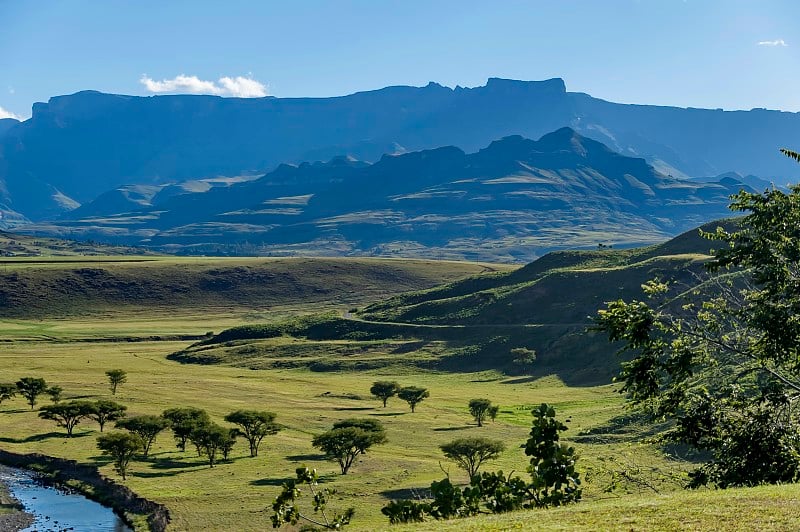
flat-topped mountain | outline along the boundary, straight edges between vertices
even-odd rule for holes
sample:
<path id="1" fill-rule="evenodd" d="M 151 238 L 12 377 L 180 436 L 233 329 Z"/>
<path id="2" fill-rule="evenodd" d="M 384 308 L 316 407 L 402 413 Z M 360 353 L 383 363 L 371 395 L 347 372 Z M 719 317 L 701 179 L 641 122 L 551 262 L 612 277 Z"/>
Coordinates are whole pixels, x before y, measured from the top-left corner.
<path id="1" fill-rule="evenodd" d="M 259 253 L 280 254 L 416 256 L 514 261 L 530 260 L 550 250 L 571 247 L 596 247 L 599 243 L 628 245 L 653 242 L 727 214 L 728 197 L 745 185 L 731 178 L 715 183 L 682 180 L 660 173 L 643 159 L 624 156 L 570 128 L 562 128 L 535 141 L 519 136 L 504 137 L 471 154 L 452 146 L 397 155 L 385 155 L 372 164 L 341 157 L 324 162 L 282 165 L 258 179 L 192 191 L 128 187 L 106 194 L 72 212 L 78 217 L 21 228 L 33 232 L 150 246 L 156 249 L 194 253 Z"/>
<path id="2" fill-rule="evenodd" d="M 233 176 L 266 171 L 281 163 L 326 160 L 342 154 L 373 163 L 386 153 L 400 153 L 452 145 L 471 153 L 499 138 L 515 134 L 534 139 L 566 125 L 626 155 L 643 158 L 667 176 L 707 176 L 732 171 L 784 182 L 798 175 L 790 162 L 776 155 L 777 148 L 800 138 L 800 114 L 761 110 L 729 111 L 618 104 L 597 99 L 585 94 L 568 92 L 561 78 L 535 82 L 491 79 L 483 87 L 453 89 L 432 83 L 424 87 L 392 87 L 333 98 L 267 98 L 243 99 L 193 95 L 136 97 L 86 91 L 33 105 L 33 118 L 11 126 L 0 138 L 0 210 L 36 221 L 59 215 L 123 185 L 160 185 L 219 176 Z"/>

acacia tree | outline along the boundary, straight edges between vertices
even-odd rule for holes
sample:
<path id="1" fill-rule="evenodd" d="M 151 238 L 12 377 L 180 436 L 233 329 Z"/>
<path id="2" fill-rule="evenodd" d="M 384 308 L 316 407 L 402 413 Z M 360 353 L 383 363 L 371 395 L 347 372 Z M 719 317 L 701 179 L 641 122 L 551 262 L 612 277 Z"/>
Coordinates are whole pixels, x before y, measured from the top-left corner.
<path id="1" fill-rule="evenodd" d="M 192 442 L 208 460 L 211 468 L 215 467 L 217 454 L 221 452 L 226 460 L 235 442 L 238 431 L 212 423 L 207 423 L 196 426 L 189 437 Z"/>
<path id="2" fill-rule="evenodd" d="M 62 398 L 63 388 L 59 386 L 55 385 L 48 388 L 47 387 L 46 394 L 50 396 L 51 401 L 56 404 L 60 402 Z"/>
<path id="3" fill-rule="evenodd" d="M 366 453 L 368 449 L 375 445 L 385 443 L 387 439 L 382 425 L 378 421 L 366 419 L 368 420 L 345 420 L 331 430 L 314 437 L 312 441 L 313 446 L 323 451 L 329 459 L 336 461 L 340 467 L 342 475 L 346 475 L 357 457 Z"/>
<path id="4" fill-rule="evenodd" d="M 467 472 L 470 478 L 474 477 L 483 463 L 487 461 L 496 459 L 505 448 L 504 442 L 497 440 L 491 440 L 483 438 L 460 438 L 440 446 L 445 456 Z"/>
<path id="5" fill-rule="evenodd" d="M 654 415 L 675 420 L 675 428 L 668 436 L 710 454 L 712 459 L 691 474 L 692 486 L 711 484 L 721 487 L 797 481 L 800 477 L 800 434 L 795 404 L 800 395 L 800 186 L 792 186 L 788 193 L 775 189 L 756 194 L 743 191 L 733 196 L 731 210 L 749 213 L 736 221 L 734 230 L 719 229 L 704 236 L 725 244 L 707 265 L 709 276 L 688 293 L 689 300 L 676 303 L 667 283 L 652 281 L 642 287 L 652 301 L 613 301 L 597 314 L 598 329 L 607 332 L 611 341 L 621 341 L 630 360 L 623 363 L 620 378 L 629 400 Z"/>
<path id="6" fill-rule="evenodd" d="M 384 409 L 387 405 L 388 399 L 396 395 L 401 388 L 398 382 L 392 381 L 375 381 L 370 388 L 370 393 L 374 396 L 382 400 Z"/>
<path id="7" fill-rule="evenodd" d="M 416 406 L 430 396 L 429 392 L 426 388 L 411 386 L 401 388 L 398 392 L 398 397 L 408 403 L 411 409 L 414 414 Z"/>
<path id="8" fill-rule="evenodd" d="M 125 417 L 126 413 L 127 407 L 112 401 L 106 400 L 98 400 L 87 405 L 87 416 L 98 423 L 101 433 L 103 432 L 105 424 L 110 421 L 117 421 Z"/>
<path id="9" fill-rule="evenodd" d="M 17 392 L 18 388 L 16 384 L 8 383 L 0 383 L 0 404 L 15 397 Z"/>
<path id="10" fill-rule="evenodd" d="M 138 435 L 122 432 L 114 432 L 104 435 L 100 435 L 97 440 L 97 447 L 101 450 L 103 454 L 110 455 L 114 463 L 114 469 L 121 475 L 123 480 L 125 480 L 130 462 L 141 449 L 143 447 L 143 443 Z"/>
<path id="11" fill-rule="evenodd" d="M 194 430 L 200 426 L 210 423 L 210 418 L 205 410 L 192 407 L 179 407 L 165 410 L 162 414 L 162 417 L 168 420 L 175 439 L 177 448 L 183 452 L 186 450 L 186 444 Z"/>
<path id="12" fill-rule="evenodd" d="M 118 428 L 122 428 L 137 435 L 142 443 L 142 455 L 146 458 L 158 434 L 169 426 L 169 422 L 165 419 L 159 416 L 147 415 L 141 415 L 119 420 L 115 425 Z"/>
<path id="13" fill-rule="evenodd" d="M 41 408 L 38 415 L 43 419 L 55 421 L 57 425 L 66 429 L 68 438 L 72 436 L 74 428 L 84 418 L 88 415 L 90 406 L 86 401 L 70 401 L 69 402 L 47 405 Z"/>
<path id="14" fill-rule="evenodd" d="M 127 372 L 123 370 L 119 369 L 113 369 L 105 372 L 106 376 L 108 377 L 110 389 L 112 393 L 112 395 L 116 395 L 117 390 L 118 386 L 127 382 Z"/>
<path id="15" fill-rule="evenodd" d="M 473 399 L 469 401 L 468 407 L 471 414 L 479 427 L 483 427 L 483 422 L 486 418 L 491 416 L 492 418 L 496 417 L 496 410 L 493 410 L 493 405 L 489 399 Z M 491 415 L 493 411 L 495 415 Z"/>
<path id="16" fill-rule="evenodd" d="M 264 437 L 277 434 L 281 428 L 278 424 L 274 422 L 277 414 L 265 411 L 239 410 L 226 415 L 225 420 L 239 426 L 241 433 L 249 443 L 250 457 L 257 457 L 260 444 Z"/>
<path id="17" fill-rule="evenodd" d="M 341 514 L 335 511 L 330 518 L 326 510 L 328 497 L 333 494 L 334 490 L 328 488 L 318 489 L 318 477 L 316 469 L 310 471 L 307 467 L 296 468 L 296 480 L 291 480 L 283 484 L 282 492 L 276 498 L 272 507 L 274 512 L 272 518 L 273 528 L 278 528 L 285 524 L 297 525 L 301 519 L 315 526 L 327 530 L 340 530 L 350 523 L 356 511 L 351 507 Z M 308 512 L 302 513 L 297 503 L 297 499 L 301 496 L 302 490 L 298 488 L 298 484 L 302 486 L 307 486 L 312 496 L 314 516 L 312 517 Z M 318 512 L 321 517 L 315 517 Z"/>
<path id="18" fill-rule="evenodd" d="M 27 400 L 32 411 L 36 403 L 38 396 L 44 393 L 47 389 L 47 384 L 44 378 L 22 377 L 16 384 L 18 392 Z"/>

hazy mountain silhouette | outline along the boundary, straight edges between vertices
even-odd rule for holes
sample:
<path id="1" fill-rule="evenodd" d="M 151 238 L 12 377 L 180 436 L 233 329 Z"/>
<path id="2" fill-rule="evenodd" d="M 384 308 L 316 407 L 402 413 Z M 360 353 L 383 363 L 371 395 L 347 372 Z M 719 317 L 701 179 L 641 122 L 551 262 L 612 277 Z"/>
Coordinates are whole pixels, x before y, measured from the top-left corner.
<path id="1" fill-rule="evenodd" d="M 225 251 L 351 255 L 435 256 L 489 260 L 528 260 L 552 249 L 605 243 L 628 244 L 656 241 L 727 214 L 728 196 L 745 185 L 728 177 L 718 184 L 677 179 L 658 172 L 643 159 L 624 156 L 566 127 L 533 141 L 520 136 L 507 136 L 470 155 L 453 146 L 396 155 L 385 155 L 372 165 L 341 156 L 324 163 L 284 164 L 256 180 L 209 188 L 204 191 L 162 194 L 157 187 L 123 187 L 82 206 L 57 223 L 35 225 L 26 230 L 58 235 L 146 245 L 161 249 L 201 253 Z"/>
<path id="2" fill-rule="evenodd" d="M 192 95 L 136 97 L 85 91 L 34 105 L 32 119 L 13 125 L 0 139 L 0 203 L 37 221 L 74 207 L 76 202 L 85 203 L 110 190 L 125 185 L 158 185 L 218 175 L 238 175 L 246 171 L 266 171 L 281 163 L 328 159 L 338 155 L 350 155 L 361 160 L 376 161 L 385 153 L 399 153 L 452 145 L 471 153 L 498 138 L 516 134 L 533 139 L 566 125 L 627 155 L 644 158 L 665 174 L 696 176 L 714 175 L 729 171 L 757 175 L 780 183 L 793 178 L 797 171 L 790 161 L 777 155 L 777 148 L 800 137 L 800 114 L 765 110 L 729 111 L 618 104 L 597 99 L 585 94 L 567 92 L 562 79 L 533 82 L 492 79 L 483 87 L 450 89 L 433 83 L 421 88 L 400 86 L 330 98 L 274 98 L 242 99 Z"/>

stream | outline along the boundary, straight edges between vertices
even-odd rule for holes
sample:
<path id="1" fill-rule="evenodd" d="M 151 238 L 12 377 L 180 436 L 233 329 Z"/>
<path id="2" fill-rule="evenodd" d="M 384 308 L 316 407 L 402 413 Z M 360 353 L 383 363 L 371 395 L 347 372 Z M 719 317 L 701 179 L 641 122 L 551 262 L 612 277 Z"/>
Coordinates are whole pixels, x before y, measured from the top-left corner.
<path id="1" fill-rule="evenodd" d="M 119 532 L 133 532 L 130 528 L 110 509 L 79 494 L 44 485 L 37 480 L 35 475 L 25 470 L 3 467 L 0 471 L 0 482 L 6 485 L 10 494 L 23 505 L 26 512 L 33 515 L 35 520 L 31 526 L 23 530 L 27 532 L 100 531 Z"/>

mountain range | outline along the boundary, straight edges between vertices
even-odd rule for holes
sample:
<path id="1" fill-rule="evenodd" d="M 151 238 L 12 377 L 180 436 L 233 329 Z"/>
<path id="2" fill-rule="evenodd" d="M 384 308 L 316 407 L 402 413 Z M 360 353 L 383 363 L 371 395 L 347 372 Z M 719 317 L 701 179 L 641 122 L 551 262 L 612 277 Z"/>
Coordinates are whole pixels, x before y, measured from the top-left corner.
<path id="1" fill-rule="evenodd" d="M 200 254 L 345 255 L 409 256 L 492 261 L 528 261 L 557 248 L 654 243 L 715 218 L 726 216 L 729 196 L 747 185 L 727 175 L 718 182 L 691 181 L 665 175 L 641 158 L 628 157 L 565 126 L 535 141 L 519 136 L 507 136 L 469 154 L 454 146 L 383 156 L 373 164 L 339 156 L 327 162 L 284 164 L 256 179 L 202 180 L 181 186 L 131 185 L 108 192 L 55 220 L 19 227 L 20 231 L 143 246 L 163 251 Z"/>
<path id="2" fill-rule="evenodd" d="M 533 139 L 567 125 L 625 155 L 644 159 L 665 175 L 691 178 L 733 171 L 781 183 L 795 179 L 796 168 L 777 154 L 777 148 L 800 139 L 800 114 L 765 110 L 732 111 L 619 104 L 568 91 L 562 79 L 531 82 L 491 78 L 484 87 L 450 88 L 431 83 L 424 87 L 399 86 L 329 98 L 262 98 L 246 99 L 191 95 L 138 97 L 86 91 L 34 104 L 31 118 L 21 122 L 5 119 L 0 125 L 0 223 L 9 225 L 55 218 L 122 186 L 180 185 L 187 180 L 196 183 L 212 178 L 261 175 L 283 163 L 297 164 L 343 156 L 375 163 L 384 155 L 452 146 L 471 153 L 498 139 L 514 134 Z M 132 195 L 149 193 L 145 187 Z"/>

